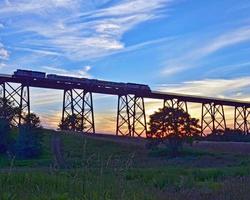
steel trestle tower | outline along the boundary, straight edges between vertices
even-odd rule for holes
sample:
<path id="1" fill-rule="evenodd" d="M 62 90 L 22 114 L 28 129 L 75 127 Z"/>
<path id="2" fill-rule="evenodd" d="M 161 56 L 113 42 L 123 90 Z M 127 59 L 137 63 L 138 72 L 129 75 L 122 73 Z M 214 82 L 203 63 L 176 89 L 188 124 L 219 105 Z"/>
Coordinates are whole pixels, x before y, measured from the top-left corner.
<path id="1" fill-rule="evenodd" d="M 93 106 L 92 92 L 89 92 L 85 90 L 79 90 L 73 89 L 69 88 L 71 89 L 66 89 L 64 90 L 63 99 L 62 120 L 62 122 L 64 122 L 66 118 L 67 118 L 74 115 L 78 120 L 76 120 L 78 124 L 72 124 L 74 125 L 73 130 L 75 130 L 86 133 L 95 133 L 94 115 Z"/>
<path id="2" fill-rule="evenodd" d="M 116 135 L 128 136 L 139 137 L 146 136 L 147 132 L 146 116 L 145 109 L 144 98 L 140 96 L 134 95 L 130 95 L 124 94 L 126 95 L 118 95 L 118 103 L 117 116 L 117 120 Z"/>

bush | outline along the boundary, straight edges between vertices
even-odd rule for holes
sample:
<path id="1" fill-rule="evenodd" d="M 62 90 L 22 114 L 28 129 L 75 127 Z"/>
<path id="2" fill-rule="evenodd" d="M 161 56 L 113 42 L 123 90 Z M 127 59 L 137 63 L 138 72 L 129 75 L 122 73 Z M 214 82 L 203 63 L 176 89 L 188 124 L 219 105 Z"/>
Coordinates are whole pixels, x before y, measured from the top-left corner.
<path id="1" fill-rule="evenodd" d="M 25 125 L 21 125 L 19 128 L 19 133 L 15 147 L 16 156 L 19 158 L 25 159 L 29 158 L 33 158 L 37 157 L 41 154 L 42 150 L 42 134 L 37 131 L 39 130 L 29 127 L 31 126 Z"/>
<path id="2" fill-rule="evenodd" d="M 5 153 L 9 148 L 11 142 L 10 133 L 10 126 L 7 120 L 3 119 L 0 119 L 0 153 Z"/>

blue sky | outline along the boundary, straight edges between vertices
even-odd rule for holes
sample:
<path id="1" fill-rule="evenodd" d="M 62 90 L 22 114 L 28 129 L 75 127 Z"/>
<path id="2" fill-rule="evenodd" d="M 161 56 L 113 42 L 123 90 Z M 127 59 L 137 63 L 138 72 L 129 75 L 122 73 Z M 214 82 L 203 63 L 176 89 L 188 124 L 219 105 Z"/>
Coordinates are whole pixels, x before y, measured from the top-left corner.
<path id="1" fill-rule="evenodd" d="M 152 89 L 166 91 L 201 95 L 250 100 L 250 0 L 212 0 L 208 1 L 196 0 L 47 0 L 40 1 L 34 0 L 0 0 L 0 67 L 1 73 L 11 73 L 17 68 L 21 68 L 45 71 L 49 73 L 55 73 L 95 78 L 116 81 L 147 83 Z M 56 125 L 60 116 L 61 104 L 61 92 L 45 90 L 33 89 L 32 110 L 40 114 L 44 124 Z M 95 95 L 96 116 L 100 131 L 112 131 L 109 126 L 105 129 L 103 124 L 113 124 L 115 119 L 116 98 L 99 95 Z M 152 113 L 159 106 L 159 102 L 148 100 L 147 104 Z"/>

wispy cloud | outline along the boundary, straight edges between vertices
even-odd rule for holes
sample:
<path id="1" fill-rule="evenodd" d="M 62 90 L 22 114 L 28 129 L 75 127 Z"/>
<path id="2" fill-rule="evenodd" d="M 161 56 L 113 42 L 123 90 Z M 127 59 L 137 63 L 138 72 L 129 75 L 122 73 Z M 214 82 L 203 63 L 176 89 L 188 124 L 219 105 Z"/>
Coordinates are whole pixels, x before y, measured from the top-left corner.
<path id="1" fill-rule="evenodd" d="M 36 0 L 31 0 L 13 1 L 5 0 L 0 3 L 1 7 L 2 7 L 0 11 L 1 14 L 8 14 L 10 13 L 14 15 L 24 13 L 33 13 L 37 12 L 40 14 L 45 11 L 50 9 L 61 8 L 70 8 L 75 5 L 76 1 L 75 0 L 71 1 L 72 0 L 44 0 L 38 3 Z"/>
<path id="2" fill-rule="evenodd" d="M 20 51 L 24 51 L 33 53 L 45 55 L 46 57 L 46 55 L 51 56 L 60 56 L 61 54 L 57 52 L 44 49 L 40 48 L 42 49 L 36 49 L 24 47 L 13 47 L 12 49 Z"/>
<path id="3" fill-rule="evenodd" d="M 0 62 L 0 69 L 7 66 L 5 63 Z"/>
<path id="4" fill-rule="evenodd" d="M 9 53 L 4 47 L 2 43 L 0 43 L 0 60 L 7 60 L 9 57 Z"/>
<path id="5" fill-rule="evenodd" d="M 188 43 L 189 47 L 189 49 L 193 49 L 191 51 L 185 52 L 173 59 L 170 59 L 164 64 L 168 66 L 163 69 L 163 74 L 166 76 L 172 75 L 180 72 L 187 69 L 197 67 L 197 62 L 198 62 L 203 58 L 212 54 L 227 47 L 235 45 L 246 41 L 250 41 L 250 26 L 245 26 L 247 27 L 238 28 L 240 29 L 232 31 L 220 35 L 211 39 L 208 39 L 206 42 L 202 41 L 202 45 L 197 45 L 194 41 L 194 44 L 192 44 Z"/>
<path id="6" fill-rule="evenodd" d="M 234 74 L 234 72 L 243 72 L 243 74 L 246 70 L 250 68 L 250 62 L 241 62 L 243 63 L 231 64 L 233 65 L 219 66 L 214 66 L 214 68 L 208 70 L 205 74 L 206 76 L 208 75 L 212 76 L 210 75 L 219 74 L 223 74 L 225 75 Z"/>
<path id="7" fill-rule="evenodd" d="M 178 93 L 182 94 L 197 95 L 210 97 L 231 98 L 249 101 L 250 99 L 250 92 L 248 89 L 250 85 L 250 76 L 244 76 L 246 77 L 241 77 L 230 79 L 209 79 L 199 80 L 187 81 L 182 83 L 176 84 L 172 84 L 160 85 L 155 88 L 160 91 Z"/>
<path id="8" fill-rule="evenodd" d="M 25 46 L 24 50 L 36 53 L 47 53 L 44 49 L 49 46 L 52 52 L 66 57 L 73 60 L 84 60 L 101 57 L 126 48 L 126 44 L 122 40 L 123 34 L 132 29 L 137 25 L 143 22 L 167 15 L 163 11 L 169 4 L 171 0 L 136 0 L 132 1 L 124 0 L 119 3 L 110 3 L 108 8 L 104 6 L 107 1 L 88 2 L 83 0 L 77 0 L 73 1 L 65 0 L 46 0 L 38 3 L 33 0 L 25 0 L 20 2 L 13 2 L 7 1 L 1 5 L 0 12 L 1 16 L 0 19 L 13 18 L 17 15 L 21 15 L 21 20 L 15 19 L 15 24 L 8 24 L 18 32 L 29 35 L 29 37 L 16 45 L 16 47 L 21 48 Z M 97 9 L 95 8 L 101 5 L 103 8 Z M 32 19 L 34 16 L 35 20 Z"/>

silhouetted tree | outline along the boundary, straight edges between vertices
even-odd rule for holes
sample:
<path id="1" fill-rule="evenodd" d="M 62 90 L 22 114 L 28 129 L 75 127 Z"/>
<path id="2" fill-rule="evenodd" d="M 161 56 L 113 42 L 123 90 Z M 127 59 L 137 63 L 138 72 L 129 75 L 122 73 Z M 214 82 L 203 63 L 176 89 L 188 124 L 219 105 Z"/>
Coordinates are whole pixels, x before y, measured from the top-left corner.
<path id="1" fill-rule="evenodd" d="M 214 141 L 230 141 L 241 142 L 239 141 L 245 142 L 249 142 L 250 140 L 250 135 L 244 133 L 242 130 L 238 129 L 233 129 L 227 128 L 224 130 L 215 130 L 210 134 L 209 134 L 203 139 Z"/>
<path id="2" fill-rule="evenodd" d="M 172 155 L 175 156 L 178 154 L 182 147 L 183 141 L 190 141 L 194 137 L 199 135 L 200 131 L 200 126 L 197 119 L 191 117 L 188 113 L 181 109 L 177 109 L 168 107 L 164 107 L 166 108 L 161 109 L 150 116 L 150 120 L 149 124 L 150 126 L 150 130 L 146 137 L 150 138 L 154 143 L 154 138 L 157 142 L 158 140 L 165 142 L 171 151 Z"/>
<path id="3" fill-rule="evenodd" d="M 6 99 L 2 98 L 0 98 L 0 153 L 5 153 L 11 146 L 13 142 L 10 135 L 11 127 L 13 124 L 13 120 L 15 116 L 19 113 L 19 109 L 16 107 L 15 107 L 14 103 Z"/>
<path id="4" fill-rule="evenodd" d="M 41 128 L 40 121 L 39 117 L 35 114 L 33 113 L 29 113 L 31 114 L 27 114 L 24 119 L 24 124 L 28 125 L 32 128 Z"/>
<path id="5" fill-rule="evenodd" d="M 42 150 L 42 133 L 38 131 L 41 126 L 40 125 L 40 120 L 38 116 L 37 116 L 33 113 L 29 114 L 31 115 L 26 115 L 24 119 L 24 123 L 23 124 L 19 126 L 19 132 L 15 148 L 17 157 L 20 158 L 32 158 L 36 157 L 40 155 Z"/>
<path id="6" fill-rule="evenodd" d="M 79 131 L 83 130 L 82 129 L 82 121 L 81 117 L 75 114 L 71 115 L 69 115 L 62 121 L 61 122 L 59 125 L 59 129 L 62 130 Z"/>
<path id="7" fill-rule="evenodd" d="M 13 121 L 14 117 L 16 117 L 19 113 L 20 108 L 19 110 L 19 108 L 15 106 L 14 102 L 11 101 L 5 98 L 0 98 L 0 118 L 5 120 L 11 125 L 13 125 Z"/>

